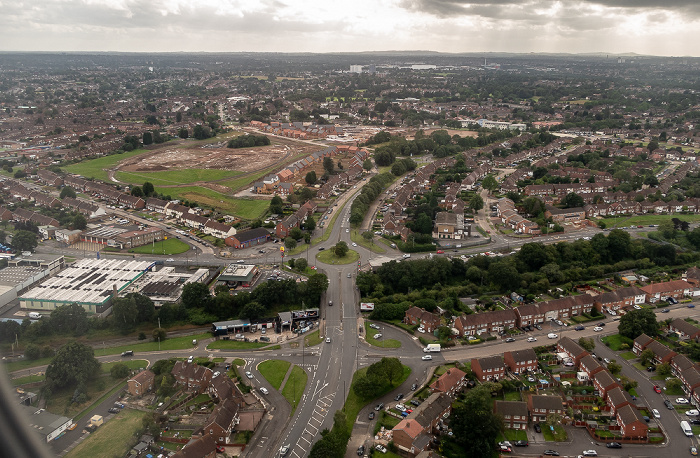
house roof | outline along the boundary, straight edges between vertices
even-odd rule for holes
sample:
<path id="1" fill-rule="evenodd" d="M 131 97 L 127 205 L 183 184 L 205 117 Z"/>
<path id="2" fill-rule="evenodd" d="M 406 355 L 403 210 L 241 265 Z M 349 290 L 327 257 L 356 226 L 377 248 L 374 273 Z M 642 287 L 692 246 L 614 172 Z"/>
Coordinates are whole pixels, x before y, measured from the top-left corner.
<path id="1" fill-rule="evenodd" d="M 145 370 L 140 372 L 130 379 L 129 381 L 133 380 L 134 381 L 142 385 L 146 383 L 151 379 L 155 379 L 155 375 L 152 371 L 148 370 Z"/>
<path id="2" fill-rule="evenodd" d="M 533 361 L 537 362 L 537 356 L 535 352 L 531 347 L 526 349 L 518 350 L 511 351 L 506 353 L 510 353 L 516 363 L 521 362 Z"/>
<path id="3" fill-rule="evenodd" d="M 479 365 L 483 371 L 490 369 L 500 369 L 504 368 L 504 363 L 502 358 L 499 354 L 494 356 L 483 357 L 477 359 Z"/>
<path id="4" fill-rule="evenodd" d="M 671 359 L 672 363 L 677 367 L 679 371 L 682 371 L 695 366 L 695 365 L 686 355 L 678 354 Z"/>
<path id="5" fill-rule="evenodd" d="M 593 376 L 594 380 L 603 388 L 606 388 L 618 382 L 616 380 L 608 370 L 604 370 L 597 373 Z"/>
<path id="6" fill-rule="evenodd" d="M 594 301 L 603 304 L 617 302 L 623 300 L 635 297 L 636 296 L 646 294 L 640 288 L 632 286 L 633 287 L 620 288 L 614 291 L 605 293 L 595 296 Z"/>
<path id="7" fill-rule="evenodd" d="M 581 366 L 585 366 L 586 369 L 591 372 L 602 366 L 597 359 L 590 355 L 587 355 L 582 358 L 581 357 L 580 364 Z"/>
<path id="8" fill-rule="evenodd" d="M 215 453 L 216 449 L 216 443 L 214 438 L 209 435 L 203 435 L 202 437 L 192 440 L 185 445 L 183 449 L 176 453 L 172 458 L 200 458 Z"/>
<path id="9" fill-rule="evenodd" d="M 434 382 L 429 386 L 434 390 L 444 392 L 448 392 L 456 386 L 463 380 L 466 375 L 466 373 L 456 368 L 449 369 Z"/>
<path id="10" fill-rule="evenodd" d="M 561 396 L 555 395 L 531 395 L 531 402 L 533 409 L 544 409 L 548 411 L 563 410 L 563 405 Z"/>
<path id="11" fill-rule="evenodd" d="M 403 431 L 410 437 L 414 439 L 423 432 L 423 426 L 418 423 L 415 419 L 402 419 L 393 429 L 393 431 Z"/>
<path id="12" fill-rule="evenodd" d="M 674 291 L 681 290 L 691 289 L 693 287 L 689 283 L 683 280 L 675 280 L 661 283 L 653 283 L 649 285 L 642 287 L 641 289 L 648 294 L 654 294 Z"/>
<path id="13" fill-rule="evenodd" d="M 700 328 L 688 322 L 681 318 L 676 318 L 670 323 L 669 327 L 676 329 L 687 335 L 692 336 L 700 332 Z"/>
<path id="14" fill-rule="evenodd" d="M 432 424 L 435 420 L 442 416 L 443 412 L 449 408 L 452 402 L 451 398 L 443 393 L 434 393 L 429 397 L 420 405 L 416 407 L 412 413 L 410 413 L 407 419 L 414 419 L 425 428 Z"/>
<path id="15" fill-rule="evenodd" d="M 653 339 L 649 336 L 643 333 L 635 339 L 634 338 L 634 343 L 639 345 L 642 347 L 646 347 L 649 343 L 653 341 Z"/>
<path id="16" fill-rule="evenodd" d="M 617 410 L 616 415 L 621 423 L 624 425 L 628 425 L 635 422 L 640 422 L 646 424 L 642 416 L 636 408 L 628 405 Z"/>
<path id="17" fill-rule="evenodd" d="M 582 356 L 586 356 L 583 354 L 588 352 L 585 349 L 568 337 L 563 337 L 558 341 L 558 346 L 565 350 L 568 353 L 575 357 Z"/>
<path id="18" fill-rule="evenodd" d="M 235 235 L 235 237 L 238 241 L 242 243 L 259 238 L 268 236 L 271 234 L 264 228 L 260 227 L 240 232 Z"/>
<path id="19" fill-rule="evenodd" d="M 620 387 L 615 387 L 607 393 L 609 399 L 612 405 L 616 407 L 621 405 L 626 402 L 633 403 L 631 396 L 624 390 Z"/>
<path id="20" fill-rule="evenodd" d="M 657 341 L 654 340 L 648 344 L 646 348 L 652 350 L 657 358 L 662 359 L 670 354 L 675 352 L 664 345 Z"/>
<path id="21" fill-rule="evenodd" d="M 528 413 L 527 403 L 520 401 L 503 401 L 497 400 L 494 404 L 494 411 L 499 414 L 504 415 L 515 416 L 519 416 L 523 417 L 526 421 Z"/>

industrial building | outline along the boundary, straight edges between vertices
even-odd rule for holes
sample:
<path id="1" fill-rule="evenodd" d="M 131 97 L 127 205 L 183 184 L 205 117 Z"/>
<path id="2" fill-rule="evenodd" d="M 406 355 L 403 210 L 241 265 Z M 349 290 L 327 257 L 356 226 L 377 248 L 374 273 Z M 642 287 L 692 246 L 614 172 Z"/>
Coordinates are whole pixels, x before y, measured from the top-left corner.
<path id="1" fill-rule="evenodd" d="M 36 258 L 24 257 L 8 261 L 8 266 L 0 271 L 0 310 L 14 300 L 26 289 L 49 276 L 60 268 L 64 263 L 64 259 L 62 255 L 58 256 L 54 255 L 43 255 Z"/>
<path id="2" fill-rule="evenodd" d="M 175 267 L 168 266 L 149 272 L 131 284 L 131 285 L 121 293 L 126 294 L 133 292 L 141 294 L 150 298 L 156 307 L 161 306 L 166 303 L 174 303 L 179 301 L 185 284 L 197 282 L 206 282 L 209 277 L 209 270 L 205 268 L 200 268 L 195 273 L 187 272 L 177 272 Z"/>
<path id="3" fill-rule="evenodd" d="M 231 264 L 221 273 L 216 282 L 221 282 L 226 284 L 230 287 L 240 286 L 249 287 L 252 283 L 255 277 L 260 274 L 257 265 L 235 264 Z"/>
<path id="4" fill-rule="evenodd" d="M 45 410 L 29 406 L 23 406 L 27 415 L 29 421 L 29 425 L 39 434 L 41 438 L 48 442 L 58 438 L 73 424 L 72 420 L 66 417 L 56 415 Z"/>
<path id="5" fill-rule="evenodd" d="M 155 261 L 82 259 L 25 293 L 19 297 L 20 307 L 26 310 L 33 310 L 49 312 L 60 306 L 75 303 L 84 307 L 87 312 L 106 316 L 111 310 L 111 299 L 155 266 Z"/>

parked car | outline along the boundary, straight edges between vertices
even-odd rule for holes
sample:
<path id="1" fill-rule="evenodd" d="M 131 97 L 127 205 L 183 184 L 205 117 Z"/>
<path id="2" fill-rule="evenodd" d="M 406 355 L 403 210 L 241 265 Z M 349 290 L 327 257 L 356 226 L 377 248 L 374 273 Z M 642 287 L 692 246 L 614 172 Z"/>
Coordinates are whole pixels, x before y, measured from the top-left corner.
<path id="1" fill-rule="evenodd" d="M 376 450 L 382 453 L 387 453 L 387 449 L 383 446 L 381 444 L 377 444 L 375 447 Z"/>
<path id="2" fill-rule="evenodd" d="M 656 366 L 655 366 L 651 365 L 653 366 L 648 366 L 647 369 L 648 372 L 655 372 L 656 370 Z"/>
<path id="3" fill-rule="evenodd" d="M 365 451 L 365 449 L 364 445 L 360 445 L 358 448 L 357 453 L 358 456 L 363 456 Z"/>
<path id="4" fill-rule="evenodd" d="M 188 357 L 187 361 L 188 363 L 192 363 L 194 359 L 194 355 L 193 357 L 192 355 Z"/>
<path id="5" fill-rule="evenodd" d="M 541 433 L 541 427 L 539 423 L 535 423 L 534 426 L 534 428 L 535 432 L 540 433 Z"/>
<path id="6" fill-rule="evenodd" d="M 542 329 L 541 325 L 537 324 L 534 325 L 536 329 L 540 330 Z"/>
<path id="7" fill-rule="evenodd" d="M 545 450 L 543 453 L 543 455 L 548 456 L 560 456 L 560 455 L 557 451 L 553 450 Z"/>
<path id="8" fill-rule="evenodd" d="M 519 440 L 514 442 L 514 445 L 520 447 L 529 446 L 529 444 L 527 440 Z"/>
<path id="9" fill-rule="evenodd" d="M 620 443 L 616 442 L 611 442 L 606 444 L 606 447 L 609 448 L 619 449 L 623 447 L 622 446 Z"/>
<path id="10" fill-rule="evenodd" d="M 689 403 L 687 399 L 686 398 L 678 397 L 680 398 L 676 398 L 675 402 L 678 404 L 687 404 Z"/>
<path id="11" fill-rule="evenodd" d="M 269 394 L 269 391 L 264 387 L 260 387 L 259 389 L 261 393 L 265 394 L 265 395 Z"/>
<path id="12" fill-rule="evenodd" d="M 697 456 L 698 454 L 698 452 L 697 447 L 693 446 L 691 446 L 690 449 L 690 454 L 693 456 Z"/>
<path id="13" fill-rule="evenodd" d="M 116 414 L 116 413 L 120 412 L 120 409 L 119 409 L 115 407 L 111 407 L 113 408 L 109 408 L 108 411 L 110 413 Z"/>
<path id="14" fill-rule="evenodd" d="M 372 323 L 368 326 L 371 328 L 377 330 L 381 329 L 380 328 L 379 326 L 373 323 Z"/>
<path id="15" fill-rule="evenodd" d="M 652 413 L 655 418 L 660 418 L 660 414 L 658 410 L 656 409 L 652 409 Z"/>
<path id="16" fill-rule="evenodd" d="M 407 409 L 406 408 L 403 404 L 396 404 L 395 409 L 401 412 L 406 412 Z"/>
<path id="17" fill-rule="evenodd" d="M 666 308 L 664 310 L 663 308 L 661 312 L 664 313 L 669 313 L 670 311 L 670 309 Z"/>
<path id="18" fill-rule="evenodd" d="M 603 327 L 607 324 L 605 322 L 601 322 L 597 324 L 598 325 L 596 326 Z"/>
<path id="19" fill-rule="evenodd" d="M 574 328 L 577 331 L 581 331 L 585 329 L 586 328 L 582 325 L 579 325 Z"/>
<path id="20" fill-rule="evenodd" d="M 515 342 L 515 339 L 513 337 L 509 337 L 505 339 L 505 342 Z"/>
<path id="21" fill-rule="evenodd" d="M 584 450 L 582 454 L 583 456 L 590 457 L 597 457 L 598 455 L 596 451 L 592 449 L 588 450 Z"/>
<path id="22" fill-rule="evenodd" d="M 379 411 L 384 408 L 384 405 L 385 404 L 381 403 L 377 405 L 374 410 L 377 411 Z"/>
<path id="23" fill-rule="evenodd" d="M 417 388 L 418 386 L 415 382 L 413 385 L 412 383 L 411 390 L 411 391 L 415 391 Z"/>
<path id="24" fill-rule="evenodd" d="M 219 445 L 216 446 L 216 451 L 219 453 L 225 453 L 225 448 L 223 446 Z"/>
<path id="25" fill-rule="evenodd" d="M 653 388 L 655 392 L 660 394 L 661 392 L 661 390 L 659 386 L 655 385 L 654 386 Z"/>
<path id="26" fill-rule="evenodd" d="M 499 446 L 499 451 L 501 452 L 508 453 L 512 452 L 512 448 L 508 446 L 502 445 Z"/>
<path id="27" fill-rule="evenodd" d="M 421 402 L 416 399 L 412 399 L 410 402 L 411 404 L 415 406 L 419 406 Z"/>
<path id="28" fill-rule="evenodd" d="M 375 412 L 371 411 L 368 416 L 369 420 L 373 420 L 375 417 Z"/>
<path id="29" fill-rule="evenodd" d="M 688 416 L 696 416 L 700 415 L 700 411 L 699 411 L 696 409 L 692 409 L 687 411 L 684 413 Z"/>
<path id="30" fill-rule="evenodd" d="M 672 404 L 669 400 L 664 400 L 664 404 L 668 410 L 674 410 L 674 408 Z"/>

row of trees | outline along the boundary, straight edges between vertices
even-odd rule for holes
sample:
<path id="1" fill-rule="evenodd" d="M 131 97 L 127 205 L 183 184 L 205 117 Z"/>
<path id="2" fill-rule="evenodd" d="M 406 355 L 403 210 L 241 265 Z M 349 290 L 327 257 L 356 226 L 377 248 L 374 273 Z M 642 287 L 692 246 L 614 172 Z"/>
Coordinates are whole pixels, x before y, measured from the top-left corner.
<path id="1" fill-rule="evenodd" d="M 270 140 L 267 136 L 263 135 L 240 135 L 230 140 L 227 144 L 227 148 L 242 148 L 260 146 L 265 146 L 270 145 Z"/>
<path id="2" fill-rule="evenodd" d="M 369 210 L 371 204 L 389 185 L 395 178 L 389 173 L 382 173 L 371 178 L 368 183 L 363 186 L 359 194 L 354 200 L 351 207 L 350 223 L 354 225 L 360 224 Z"/>

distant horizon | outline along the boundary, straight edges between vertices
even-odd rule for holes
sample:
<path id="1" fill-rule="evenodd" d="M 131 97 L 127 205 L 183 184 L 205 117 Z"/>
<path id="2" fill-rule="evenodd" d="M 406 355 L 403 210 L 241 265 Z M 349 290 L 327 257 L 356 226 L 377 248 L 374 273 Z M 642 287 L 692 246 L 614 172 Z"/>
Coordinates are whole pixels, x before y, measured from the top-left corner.
<path id="1" fill-rule="evenodd" d="M 427 49 L 450 54 L 495 52 L 506 53 L 632 54 L 665 57 L 697 55 L 697 32 L 700 28 L 700 3 L 696 0 L 573 0 L 565 2 L 558 0 L 333 0 L 201 0 L 195 3 L 181 0 L 34 0 L 30 3 L 20 0 L 16 2 L 3 2 L 1 9 L 5 25 L 0 31 L 0 50 L 21 52 L 214 52 L 342 53 L 353 52 L 380 52 L 376 48 L 398 50 Z"/>

